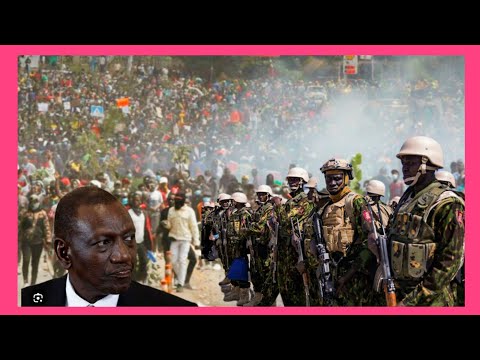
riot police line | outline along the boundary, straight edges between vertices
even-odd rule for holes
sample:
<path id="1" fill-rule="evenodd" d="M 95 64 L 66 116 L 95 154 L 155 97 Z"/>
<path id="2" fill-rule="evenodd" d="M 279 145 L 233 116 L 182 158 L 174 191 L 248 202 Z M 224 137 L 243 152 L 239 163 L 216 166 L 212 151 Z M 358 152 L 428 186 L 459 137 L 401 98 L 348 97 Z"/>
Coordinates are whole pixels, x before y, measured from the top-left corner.
<path id="1" fill-rule="evenodd" d="M 208 202 L 203 205 L 201 240 L 202 256 L 209 261 L 220 259 L 226 276 L 219 284 L 225 301 L 237 301 L 238 306 L 273 306 L 279 293 L 285 306 L 464 306 L 464 254 L 465 198 L 463 193 L 455 191 L 455 180 L 449 172 L 437 170 L 443 168 L 443 152 L 439 143 L 430 137 L 416 136 L 406 140 L 396 156 L 402 163 L 403 178 L 408 188 L 397 202 L 387 205 L 381 199 L 385 194 L 385 186 L 381 181 L 371 180 L 367 185 L 365 195 L 357 194 L 349 188 L 349 183 L 354 177 L 352 165 L 344 159 L 331 158 L 319 168 L 325 177 L 326 191 L 317 192 L 316 179 L 310 178 L 305 168 L 292 167 L 286 176 L 291 198 L 286 201 L 274 194 L 268 185 L 260 185 L 256 190 L 257 209 L 253 212 L 244 193 L 220 194 L 216 203 Z M 303 190 L 309 188 L 308 194 Z"/>

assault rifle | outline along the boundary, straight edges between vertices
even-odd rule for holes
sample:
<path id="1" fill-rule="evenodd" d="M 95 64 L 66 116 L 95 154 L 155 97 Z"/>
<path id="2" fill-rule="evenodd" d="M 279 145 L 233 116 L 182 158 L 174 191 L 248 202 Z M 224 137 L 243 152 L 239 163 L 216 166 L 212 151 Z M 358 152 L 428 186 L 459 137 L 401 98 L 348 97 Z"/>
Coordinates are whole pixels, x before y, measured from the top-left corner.
<path id="1" fill-rule="evenodd" d="M 324 305 L 333 305 L 335 292 L 333 278 L 330 269 L 331 260 L 322 234 L 321 219 L 316 210 L 313 215 L 313 226 L 315 241 L 315 245 L 317 252 L 319 263 L 316 273 L 319 284 L 319 291 Z"/>
<path id="2" fill-rule="evenodd" d="M 297 265 L 299 267 L 304 267 L 300 270 L 299 270 L 302 275 L 303 283 L 305 292 L 306 300 L 306 306 L 310 306 L 309 284 L 308 279 L 307 273 L 305 267 L 304 257 L 303 253 L 304 245 L 304 239 L 303 239 L 299 224 L 298 219 L 296 219 L 296 228 L 292 217 L 291 219 L 292 235 L 292 243 L 296 250 L 298 254 L 298 258 Z"/>
<path id="3" fill-rule="evenodd" d="M 216 215 L 214 225 L 214 232 L 215 244 L 218 249 L 222 263 L 225 261 L 224 255 L 223 252 L 223 248 L 221 235 L 222 231 L 222 221 L 223 211 L 225 210 L 220 210 Z"/>
<path id="4" fill-rule="evenodd" d="M 377 245 L 380 251 L 380 258 L 382 273 L 382 278 L 384 290 L 386 298 L 387 306 L 397 306 L 396 298 L 395 287 L 393 279 L 391 273 L 386 240 L 385 231 L 382 221 L 380 208 L 379 203 L 377 203 L 378 215 L 382 229 L 383 235 L 378 235 L 374 221 L 373 211 L 369 202 L 370 199 L 367 196 L 366 200 L 368 209 L 371 218 L 370 220 L 373 230 Z"/>
<path id="5" fill-rule="evenodd" d="M 253 246 L 253 242 L 252 237 L 250 234 L 247 239 L 246 244 L 250 254 L 250 261 L 251 263 L 250 270 L 252 273 L 256 273 L 255 254 Z M 249 226 L 247 225 L 243 225 L 245 226 L 244 228 L 248 233 Z"/>
<path id="6" fill-rule="evenodd" d="M 227 214 L 228 208 L 227 210 L 226 210 L 220 215 L 221 227 L 220 237 L 221 243 L 220 247 L 221 249 L 223 245 L 225 255 L 226 265 L 229 266 L 228 254 L 227 243 Z"/>
<path id="7" fill-rule="evenodd" d="M 272 251 L 272 271 L 273 283 L 276 283 L 277 262 L 278 260 L 278 240 L 279 224 L 274 215 L 274 211 L 272 208 L 272 215 L 269 221 L 270 225 L 269 227 L 270 229 L 270 243 Z"/>

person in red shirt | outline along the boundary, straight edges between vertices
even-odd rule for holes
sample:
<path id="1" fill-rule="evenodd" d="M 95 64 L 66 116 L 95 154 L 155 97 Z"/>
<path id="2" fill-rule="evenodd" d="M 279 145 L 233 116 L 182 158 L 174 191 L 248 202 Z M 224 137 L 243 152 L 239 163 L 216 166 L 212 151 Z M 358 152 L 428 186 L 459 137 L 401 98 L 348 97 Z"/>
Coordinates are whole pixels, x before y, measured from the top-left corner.
<path id="1" fill-rule="evenodd" d="M 403 180 L 399 179 L 399 171 L 395 169 L 394 168 L 391 172 L 393 181 L 389 184 L 390 194 L 389 201 L 396 197 L 400 197 L 402 196 L 404 191 L 405 191 L 405 186 Z"/>

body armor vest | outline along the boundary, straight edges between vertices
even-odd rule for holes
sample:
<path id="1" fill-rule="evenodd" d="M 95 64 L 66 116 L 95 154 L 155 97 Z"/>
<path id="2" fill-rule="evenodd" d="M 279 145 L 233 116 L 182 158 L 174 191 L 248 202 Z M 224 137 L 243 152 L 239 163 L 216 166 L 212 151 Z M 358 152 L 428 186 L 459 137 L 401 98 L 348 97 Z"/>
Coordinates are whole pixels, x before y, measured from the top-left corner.
<path id="1" fill-rule="evenodd" d="M 339 252 L 345 256 L 350 245 L 352 244 L 354 236 L 353 217 L 353 201 L 357 194 L 350 192 L 339 201 L 335 203 L 330 204 L 325 207 L 322 213 L 322 231 L 327 247 L 327 251 L 332 253 Z"/>
<path id="2" fill-rule="evenodd" d="M 298 219 L 299 230 L 303 232 L 304 223 L 306 219 L 310 216 L 310 213 L 313 208 L 313 203 L 308 200 L 307 195 L 303 192 L 301 192 L 293 198 L 288 200 L 285 205 L 285 209 L 287 218 L 289 222 L 292 217 L 295 221 L 295 226 Z M 289 237 L 292 234 L 291 229 L 290 222 L 286 226 Z"/>
<path id="3" fill-rule="evenodd" d="M 227 222 L 227 246 L 229 254 L 232 258 L 246 256 L 246 236 L 248 235 L 248 231 L 250 220 L 251 214 L 247 207 L 245 207 L 238 210 L 233 211 L 229 218 Z"/>
<path id="4" fill-rule="evenodd" d="M 459 199 L 464 203 L 460 197 L 441 183 L 435 181 L 422 190 L 411 199 L 402 202 L 398 206 L 389 231 L 390 248 L 393 276 L 398 280 L 412 280 L 416 281 L 420 280 L 430 267 L 433 260 L 436 247 L 434 229 L 434 223 L 435 211 L 439 208 L 439 204 L 444 203 L 455 198 Z M 432 220 L 427 224 L 430 214 L 433 214 Z"/>

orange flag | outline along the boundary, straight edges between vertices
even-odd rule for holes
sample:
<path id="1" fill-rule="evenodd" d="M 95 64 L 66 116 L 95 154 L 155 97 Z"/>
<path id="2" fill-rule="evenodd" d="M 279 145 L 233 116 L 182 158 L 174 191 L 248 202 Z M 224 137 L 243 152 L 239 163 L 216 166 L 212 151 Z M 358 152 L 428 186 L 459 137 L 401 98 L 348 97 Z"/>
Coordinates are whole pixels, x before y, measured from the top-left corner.
<path id="1" fill-rule="evenodd" d="M 120 108 L 127 106 L 129 106 L 129 98 L 127 97 L 123 98 L 120 98 L 116 100 L 117 102 L 117 107 Z"/>

